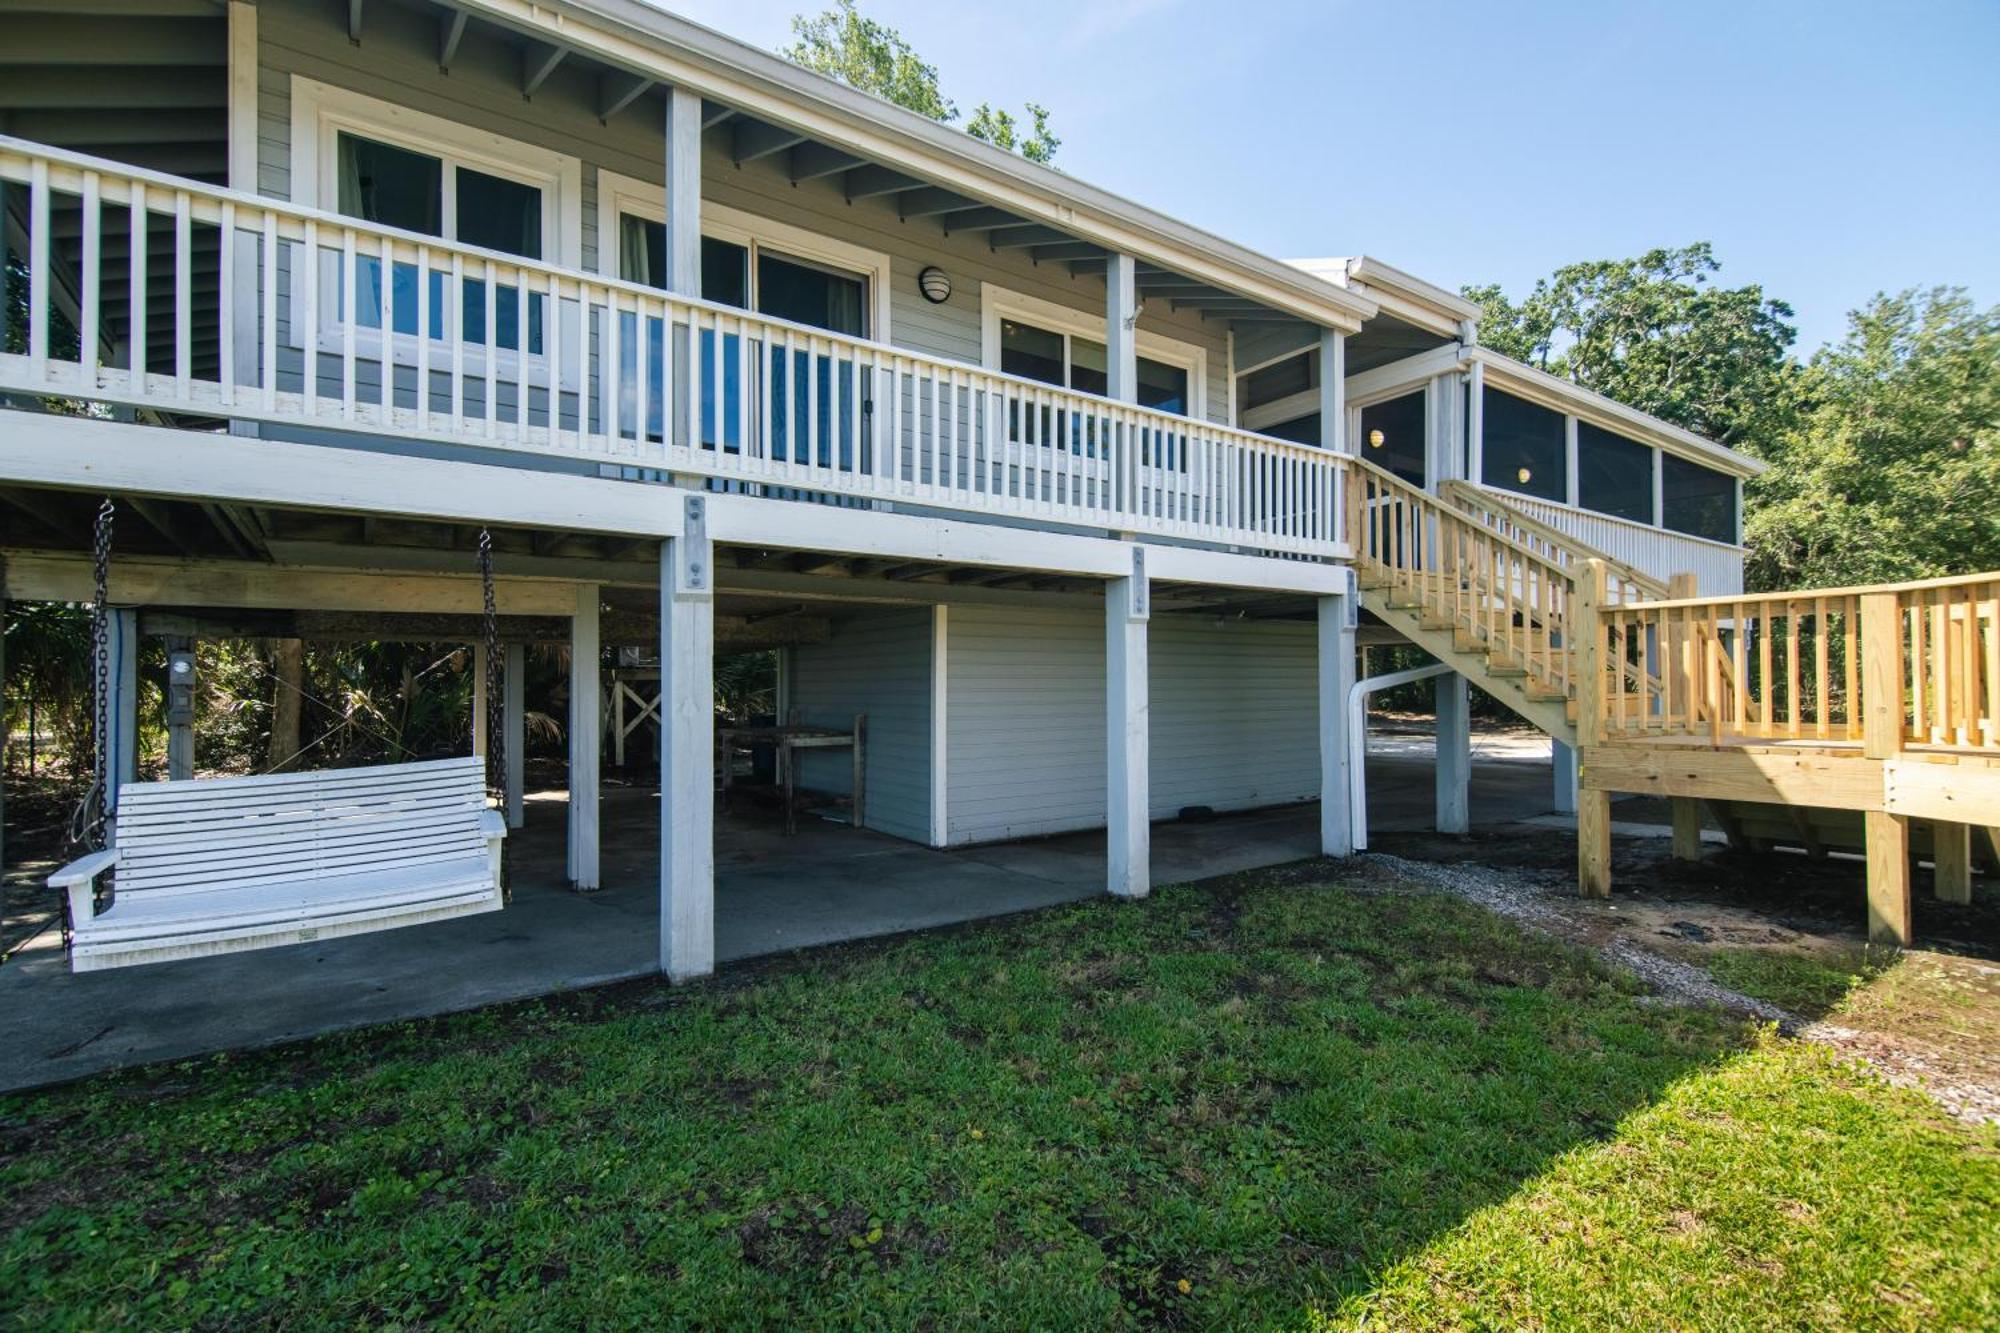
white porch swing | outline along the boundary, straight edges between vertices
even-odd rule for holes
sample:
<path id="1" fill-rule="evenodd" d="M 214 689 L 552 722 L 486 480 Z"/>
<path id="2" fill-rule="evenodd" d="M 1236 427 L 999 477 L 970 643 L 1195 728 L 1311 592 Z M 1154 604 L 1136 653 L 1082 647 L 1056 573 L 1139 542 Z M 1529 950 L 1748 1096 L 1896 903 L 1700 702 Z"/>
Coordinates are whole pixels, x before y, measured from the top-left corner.
<path id="1" fill-rule="evenodd" d="M 107 585 L 112 507 L 108 498 L 98 514 L 93 642 L 98 771 L 80 820 L 87 853 L 48 878 L 48 884 L 67 893 L 65 938 L 72 972 L 91 971 L 359 934 L 499 909 L 504 904 L 503 815 L 487 805 L 486 758 L 476 756 L 318 772 L 121 784 L 111 812 L 104 801 L 103 740 L 108 713 Z M 489 714 L 497 712 L 499 660 L 489 536 L 482 531 L 480 549 Z M 501 743 L 498 718 L 489 716 L 486 732 L 492 746 Z"/>

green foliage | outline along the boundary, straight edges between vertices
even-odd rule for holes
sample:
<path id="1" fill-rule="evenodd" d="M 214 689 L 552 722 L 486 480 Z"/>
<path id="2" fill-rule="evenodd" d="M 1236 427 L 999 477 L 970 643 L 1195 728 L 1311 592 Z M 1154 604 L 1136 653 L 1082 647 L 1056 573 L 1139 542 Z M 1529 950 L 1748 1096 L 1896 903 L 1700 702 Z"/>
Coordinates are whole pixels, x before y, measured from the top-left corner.
<path id="1" fill-rule="evenodd" d="M 1768 588 L 1841 585 L 1971 573 L 2000 568 L 2000 307 L 1978 309 L 1961 288 L 1936 288 L 1879 296 L 1850 315 L 1847 336 L 1815 356 L 1802 375 L 1803 408 L 1793 425 L 1758 446 L 1772 470 L 1749 484 L 1746 522 L 1751 586 Z"/>
<path id="2" fill-rule="evenodd" d="M 114 1077 L 0 1103 L 0 1302 L 20 1327 L 303 1327 L 1297 1327 L 1308 1308 L 1380 1302 L 1376 1326 L 1990 1326 L 2000 1175 L 1992 1134 L 1941 1124 L 1926 1102 L 1858 1075 L 1818 1048 L 1756 1036 L 1724 1013 L 1649 1004 L 1629 977 L 1453 898 L 1353 891 L 1296 875 L 1163 891 L 1144 908 L 1099 901 L 984 927 L 812 955 L 686 990 L 644 984 Z"/>
<path id="3" fill-rule="evenodd" d="M 898 31 L 860 13 L 854 0 L 836 0 L 836 7 L 813 17 L 795 15 L 791 22 L 796 41 L 780 53 L 796 63 L 944 124 L 955 123 L 961 115 L 955 103 L 942 93 L 937 68 L 922 60 Z M 1048 109 L 1031 101 L 1026 104 L 1026 128 L 1009 112 L 981 103 L 965 127 L 971 136 L 1039 163 L 1050 163 L 1061 141 L 1050 129 Z"/>
<path id="4" fill-rule="evenodd" d="M 1851 992 L 1894 963 L 1895 951 L 1860 950 L 1841 956 L 1825 957 L 1757 948 L 1716 949 L 1704 962 L 1708 972 L 1721 984 L 1748 996 L 1773 1003 L 1795 1014 L 1817 1018 L 1831 1011 Z"/>
<path id="5" fill-rule="evenodd" d="M 1710 280 L 1721 268 L 1707 242 L 1674 249 L 1654 249 L 1634 259 L 1593 261 L 1563 266 L 1515 304 L 1496 285 L 1464 288 L 1464 295 L 1482 306 L 1480 341 L 1506 354 L 1731 447 L 1768 438 L 1791 419 L 1797 370 L 1788 352 L 1796 337 L 1788 304 L 1766 297 L 1760 285 L 1720 288 Z"/>

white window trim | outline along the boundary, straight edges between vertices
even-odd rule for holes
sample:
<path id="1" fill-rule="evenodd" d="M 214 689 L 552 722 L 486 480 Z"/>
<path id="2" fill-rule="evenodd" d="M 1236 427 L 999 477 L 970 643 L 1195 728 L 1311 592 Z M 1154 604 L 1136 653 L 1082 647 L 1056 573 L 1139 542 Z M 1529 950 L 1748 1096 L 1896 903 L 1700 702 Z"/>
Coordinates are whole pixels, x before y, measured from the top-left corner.
<path id="1" fill-rule="evenodd" d="M 982 281 L 980 295 L 982 322 L 981 362 L 988 370 L 1000 369 L 1001 323 L 1007 316 L 1055 332 L 1084 337 L 1099 343 L 1106 342 L 1105 318 Z M 1189 377 L 1189 420 L 1207 422 L 1207 349 L 1140 328 L 1136 333 L 1136 350 L 1150 359 L 1185 370 Z"/>
<path id="2" fill-rule="evenodd" d="M 700 212 L 702 236 L 754 248 L 767 247 L 787 255 L 858 274 L 867 281 L 869 316 L 868 342 L 890 343 L 890 259 L 887 254 L 703 199 Z M 664 186 L 599 168 L 597 191 L 597 272 L 607 277 L 618 278 L 619 216 L 627 213 L 655 222 L 666 222 Z"/>
<path id="3" fill-rule="evenodd" d="M 293 203 L 338 212 L 337 136 L 342 130 L 442 159 L 447 166 L 460 165 L 542 189 L 544 253 L 536 262 L 576 269 L 582 268 L 582 167 L 579 159 L 298 75 L 292 75 L 291 172 Z M 454 194 L 452 172 L 444 176 L 448 218 Z"/>

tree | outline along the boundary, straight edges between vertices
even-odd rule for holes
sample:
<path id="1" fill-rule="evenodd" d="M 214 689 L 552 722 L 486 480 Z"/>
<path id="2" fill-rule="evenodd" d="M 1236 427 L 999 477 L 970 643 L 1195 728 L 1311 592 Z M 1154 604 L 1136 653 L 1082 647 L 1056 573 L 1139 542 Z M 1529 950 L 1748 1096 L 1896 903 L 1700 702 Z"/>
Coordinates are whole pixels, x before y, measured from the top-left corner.
<path id="1" fill-rule="evenodd" d="M 796 63 L 944 124 L 955 123 L 961 116 L 956 105 L 942 93 L 937 68 L 921 59 L 899 32 L 859 13 L 855 0 L 836 0 L 836 6 L 814 17 L 794 16 L 791 27 L 797 40 L 780 53 Z M 1061 142 L 1049 126 L 1049 111 L 1040 105 L 1029 101 L 1025 130 L 1012 114 L 982 102 L 964 128 L 972 136 L 1041 164 L 1049 164 Z"/>
<path id="2" fill-rule="evenodd" d="M 1757 446 L 1787 426 L 1796 405 L 1796 364 L 1788 353 L 1796 337 L 1789 305 L 1766 297 L 1760 285 L 1721 288 L 1710 281 L 1721 268 L 1707 242 L 1674 249 L 1655 249 L 1633 259 L 1583 262 L 1562 267 L 1515 304 L 1495 285 L 1464 288 L 1464 295 L 1482 306 L 1480 340 L 1497 350 L 1729 446 Z"/>
<path id="3" fill-rule="evenodd" d="M 1773 466 L 1747 488 L 1746 540 L 1751 549 L 1748 575 L 1753 587 L 1824 586 L 1950 575 L 2000 568 L 2000 306 L 1980 311 L 1961 288 L 1881 294 L 1850 316 L 1845 339 L 1819 352 L 1802 374 L 1803 409 L 1794 425 L 1759 450 Z"/>

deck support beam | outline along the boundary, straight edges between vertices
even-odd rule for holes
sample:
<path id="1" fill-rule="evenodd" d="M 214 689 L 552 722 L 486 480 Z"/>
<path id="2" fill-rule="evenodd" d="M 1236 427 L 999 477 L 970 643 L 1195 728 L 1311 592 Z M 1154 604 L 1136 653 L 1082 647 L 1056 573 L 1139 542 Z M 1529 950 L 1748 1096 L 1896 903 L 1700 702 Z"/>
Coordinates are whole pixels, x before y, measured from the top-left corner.
<path id="1" fill-rule="evenodd" d="M 484 643 L 474 643 L 472 650 L 472 688 L 471 717 L 472 754 L 483 757 L 488 754 L 490 745 L 488 734 L 488 652 Z"/>
<path id="2" fill-rule="evenodd" d="M 572 627 L 570 692 L 568 877 L 578 892 L 593 891 L 600 887 L 600 860 L 599 779 L 602 743 L 599 614 L 599 588 L 595 585 L 578 585 Z"/>
<path id="3" fill-rule="evenodd" d="M 1350 707 L 1349 696 L 1355 686 L 1355 640 L 1357 607 L 1353 575 L 1349 567 L 1345 574 L 1346 591 L 1342 595 L 1324 596 L 1317 600 L 1317 702 L 1321 780 L 1320 852 L 1327 857 L 1347 857 L 1355 851 L 1358 834 L 1353 794 L 1355 780 L 1351 713 L 1362 710 Z"/>
<path id="4" fill-rule="evenodd" d="M 1941 901 L 1963 905 L 1972 902 L 1972 827 L 1966 824 L 1937 821 L 1932 828 L 1935 896 Z"/>
<path id="5" fill-rule="evenodd" d="M 1868 930 L 1870 942 L 1907 947 L 1913 935 L 1911 895 L 1911 864 L 1908 817 L 1877 810 L 1864 811 L 1866 845 Z"/>
<path id="6" fill-rule="evenodd" d="M 692 494 L 686 498 L 684 535 L 661 543 L 660 727 L 661 731 L 660 970 L 677 984 L 714 972 L 714 852 L 713 553 L 705 519 L 706 497 Z"/>
<path id="7" fill-rule="evenodd" d="M 1552 808 L 1557 814 L 1576 814 L 1578 797 L 1577 778 L 1577 754 L 1574 748 L 1564 742 L 1551 738 Z"/>
<path id="8" fill-rule="evenodd" d="M 1117 898 L 1142 898 L 1150 892 L 1149 697 L 1148 634 L 1150 595 L 1143 548 L 1133 547 L 1131 575 L 1110 580 L 1106 588 L 1107 839 L 1107 888 Z"/>
<path id="9" fill-rule="evenodd" d="M 1604 640 L 1598 614 L 1607 597 L 1608 571 L 1605 560 L 1593 558 L 1582 561 L 1571 609 L 1572 622 L 1578 626 L 1575 657 L 1578 748 L 1584 752 L 1579 767 L 1580 790 L 1577 801 L 1578 893 L 1585 898 L 1609 898 L 1611 891 L 1611 792 L 1593 785 L 1590 772 L 1590 749 L 1600 741 L 1605 679 Z M 1472 430 L 1478 430 L 1481 382 L 1477 377 L 1480 362 L 1474 361 Z M 1478 435 L 1473 434 L 1474 463 L 1477 459 Z"/>
<path id="10" fill-rule="evenodd" d="M 1350 443 L 1347 437 L 1345 335 L 1337 329 L 1323 328 L 1320 335 L 1319 356 L 1319 391 L 1322 447 L 1334 453 L 1350 453 Z"/>
<path id="11" fill-rule="evenodd" d="M 505 817 L 509 828 L 518 829 L 524 824 L 525 732 L 525 666 L 526 644 L 514 643 L 503 646 L 503 664 L 502 728 L 505 793 Z"/>
<path id="12" fill-rule="evenodd" d="M 1674 859 L 1697 863 L 1702 857 L 1702 812 L 1700 799 L 1693 797 L 1675 797 L 1670 800 L 1672 835 L 1671 854 Z"/>
<path id="13" fill-rule="evenodd" d="M 1434 678 L 1435 745 L 1435 826 L 1437 833 L 1463 835 L 1469 831 L 1469 798 L 1471 771 L 1471 748 L 1468 682 L 1464 676 L 1455 672 Z"/>

